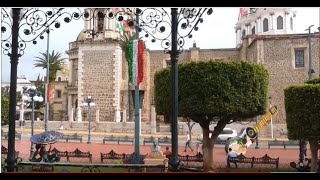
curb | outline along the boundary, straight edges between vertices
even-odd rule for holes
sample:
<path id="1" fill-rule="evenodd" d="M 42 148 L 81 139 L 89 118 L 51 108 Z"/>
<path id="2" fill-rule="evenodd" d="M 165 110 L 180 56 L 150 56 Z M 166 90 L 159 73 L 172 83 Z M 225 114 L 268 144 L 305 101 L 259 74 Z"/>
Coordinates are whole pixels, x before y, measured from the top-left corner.
<path id="1" fill-rule="evenodd" d="M 117 133 L 99 132 L 91 132 L 91 135 L 98 136 L 103 136 L 101 137 L 108 136 L 112 136 L 110 135 L 119 136 L 125 136 L 134 137 L 134 133 Z M 84 131 L 79 131 L 61 130 L 55 130 L 57 131 L 67 135 L 77 134 L 82 135 L 88 135 L 88 132 Z M 140 137 L 144 137 L 143 138 L 152 136 L 156 138 L 162 138 L 166 137 L 166 136 L 170 138 L 171 136 L 171 134 L 162 134 L 158 133 L 160 134 L 141 134 Z M 258 140 L 261 141 L 272 141 L 276 139 L 280 141 L 288 141 L 288 138 L 267 138 L 259 137 Z M 25 133 L 30 133 L 31 130 L 30 129 L 26 129 L 16 128 L 17 133 L 18 132 Z M 44 131 L 43 129 L 34 129 L 34 133 L 40 133 Z M 178 135 L 178 138 L 181 139 L 185 139 L 185 135 Z M 198 137 L 193 135 L 192 138 L 194 139 L 198 139 L 196 138 Z M 8 131 L 8 128 L 4 128 L 2 129 Z"/>

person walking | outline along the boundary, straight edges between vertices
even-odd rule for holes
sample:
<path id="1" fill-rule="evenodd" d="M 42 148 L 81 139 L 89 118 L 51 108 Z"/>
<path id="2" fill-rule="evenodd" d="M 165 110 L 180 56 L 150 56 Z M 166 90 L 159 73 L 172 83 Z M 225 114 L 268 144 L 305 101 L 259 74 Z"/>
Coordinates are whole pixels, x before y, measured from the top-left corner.
<path id="1" fill-rule="evenodd" d="M 191 150 L 192 152 L 193 150 L 191 146 L 191 136 L 189 132 L 186 134 L 186 141 L 185 148 L 184 152 L 187 152 L 187 148 L 188 146 Z"/>

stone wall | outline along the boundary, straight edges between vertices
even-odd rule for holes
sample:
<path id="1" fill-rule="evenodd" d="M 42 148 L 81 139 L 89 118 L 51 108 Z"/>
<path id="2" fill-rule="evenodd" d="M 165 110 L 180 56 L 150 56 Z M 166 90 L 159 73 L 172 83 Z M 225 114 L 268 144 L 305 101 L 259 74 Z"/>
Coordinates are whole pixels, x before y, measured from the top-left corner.
<path id="1" fill-rule="evenodd" d="M 269 75 L 269 90 L 268 97 L 271 96 L 271 104 L 277 105 L 279 113 L 274 117 L 274 123 L 276 124 L 280 123 L 281 124 L 285 123 L 286 115 L 285 117 L 284 96 L 284 89 L 290 85 L 295 84 L 301 83 L 308 79 L 308 53 L 307 49 L 308 45 L 305 37 L 298 37 L 300 38 L 266 39 L 263 42 L 264 60 L 262 64 L 265 66 L 268 71 Z M 319 43 L 318 39 L 312 39 L 312 65 L 315 72 L 314 76 L 319 77 Z M 295 60 L 294 49 L 297 48 L 305 48 L 305 67 L 301 68 L 295 68 Z"/>

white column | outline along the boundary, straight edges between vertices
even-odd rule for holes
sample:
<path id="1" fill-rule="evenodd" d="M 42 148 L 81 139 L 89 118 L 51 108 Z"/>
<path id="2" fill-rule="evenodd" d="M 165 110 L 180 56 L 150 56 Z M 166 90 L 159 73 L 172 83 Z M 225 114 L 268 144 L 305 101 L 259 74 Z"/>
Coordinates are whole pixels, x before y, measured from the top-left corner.
<path id="1" fill-rule="evenodd" d="M 68 95 L 68 121 L 71 122 L 73 121 L 73 117 L 72 112 L 73 114 L 72 110 L 73 112 L 72 103 L 72 95 Z"/>
<path id="2" fill-rule="evenodd" d="M 259 31 L 260 33 L 263 32 L 263 27 L 262 20 L 263 19 L 259 18 L 259 27 L 260 27 Z"/>
<path id="3" fill-rule="evenodd" d="M 115 123 L 116 122 L 120 122 L 121 120 L 120 112 L 118 108 L 115 109 L 114 118 Z"/>
<path id="4" fill-rule="evenodd" d="M 82 116 L 81 109 L 79 106 L 77 109 L 77 120 L 78 122 L 82 122 Z"/>
<path id="5" fill-rule="evenodd" d="M 151 123 L 150 121 L 151 129 L 151 133 L 154 134 L 156 133 L 156 115 L 155 106 L 153 105 L 151 105 Z"/>
<path id="6" fill-rule="evenodd" d="M 71 108 L 70 117 L 68 114 L 69 118 L 69 122 L 73 122 L 74 121 L 74 117 L 73 119 L 75 110 L 74 108 Z"/>
<path id="7" fill-rule="evenodd" d="M 273 15 L 270 15 L 269 17 L 270 21 L 269 19 L 270 23 L 269 22 L 270 26 L 270 30 L 273 30 L 274 28 L 273 23 L 274 25 L 273 20 Z"/>
<path id="8" fill-rule="evenodd" d="M 72 78 L 73 74 L 73 60 L 69 59 L 69 69 L 68 80 L 68 84 L 71 85 L 73 84 L 72 80 L 73 82 L 73 76 Z"/>
<path id="9" fill-rule="evenodd" d="M 284 25 L 283 23 L 284 27 L 284 31 L 288 30 L 287 29 L 287 23 L 288 21 L 286 13 L 284 16 Z"/>
<path id="10" fill-rule="evenodd" d="M 126 122 L 127 117 L 126 119 L 126 113 L 127 109 L 125 107 L 122 112 L 123 113 L 122 116 L 122 122 Z"/>
<path id="11" fill-rule="evenodd" d="M 96 122 L 99 122 L 99 109 L 98 108 L 94 109 L 96 110 Z"/>

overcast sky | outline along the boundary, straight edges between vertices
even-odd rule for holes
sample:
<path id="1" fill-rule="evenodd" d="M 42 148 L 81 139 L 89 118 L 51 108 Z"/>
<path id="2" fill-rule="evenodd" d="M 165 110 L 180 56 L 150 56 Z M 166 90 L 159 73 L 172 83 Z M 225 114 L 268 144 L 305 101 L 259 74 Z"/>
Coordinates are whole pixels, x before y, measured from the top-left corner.
<path id="1" fill-rule="evenodd" d="M 213 12 L 211 16 L 205 16 L 203 23 L 199 25 L 199 31 L 192 33 L 194 38 L 190 39 L 186 38 L 187 40 L 184 49 L 189 49 L 192 45 L 194 40 L 201 49 L 222 48 L 235 48 L 236 38 L 234 26 L 236 24 L 239 12 L 239 8 L 213 8 Z M 50 52 L 53 50 L 63 53 L 64 57 L 68 57 L 65 53 L 68 48 L 69 42 L 73 42 L 83 28 L 84 24 L 82 20 L 72 21 L 70 24 L 62 23 L 60 29 L 55 29 L 50 35 L 50 42 L 49 40 Z M 45 70 L 33 67 L 35 56 L 39 56 L 39 52 L 45 52 L 47 45 L 46 37 L 44 40 L 38 40 L 37 46 L 30 43 L 28 43 L 25 53 L 19 60 L 18 69 L 18 75 L 25 75 L 30 80 L 34 80 L 37 78 L 38 74 L 45 75 Z M 306 33 L 305 29 L 307 29 L 310 25 L 314 25 L 311 32 L 315 32 L 319 24 L 319 8 L 295 8 L 297 11 L 296 24 L 295 28 L 297 33 Z M 10 82 L 10 63 L 9 58 L 1 52 L 2 54 L 1 58 L 2 82 Z M 152 49 L 161 49 L 158 43 L 151 43 L 149 38 L 147 42 L 147 48 Z"/>

